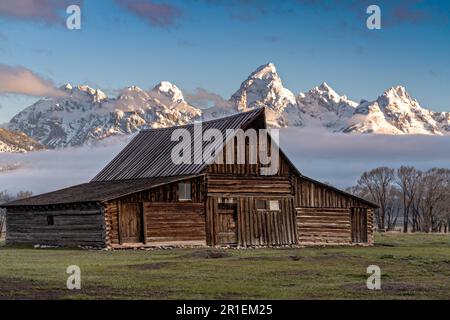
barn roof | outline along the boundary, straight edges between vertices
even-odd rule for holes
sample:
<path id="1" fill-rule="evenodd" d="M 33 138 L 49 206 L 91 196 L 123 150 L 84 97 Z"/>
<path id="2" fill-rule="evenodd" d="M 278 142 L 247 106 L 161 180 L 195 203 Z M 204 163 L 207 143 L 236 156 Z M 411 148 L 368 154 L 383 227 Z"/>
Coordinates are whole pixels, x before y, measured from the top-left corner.
<path id="1" fill-rule="evenodd" d="M 0 207 L 29 206 L 57 205 L 60 204 L 79 203 L 102 202 L 114 199 L 133 193 L 138 192 L 171 183 L 195 177 L 196 176 L 179 176 L 175 177 L 158 177 L 154 178 L 138 179 L 115 181 L 98 181 L 86 183 L 39 195 L 15 201 L 0 205 Z"/>
<path id="2" fill-rule="evenodd" d="M 189 125 L 156 129 L 143 130 L 101 171 L 91 181 L 104 181 L 134 179 L 138 179 L 154 177 L 173 176 L 197 174 L 201 172 L 205 168 L 206 164 L 202 159 L 202 153 L 194 154 L 192 164 L 175 164 L 171 158 L 172 149 L 180 142 L 171 140 L 172 133 L 177 129 L 183 128 L 188 130 L 191 137 L 197 138 L 194 135 L 194 123 Z M 202 122 L 202 133 L 209 129 L 219 129 L 226 140 L 226 130 L 244 128 L 248 124 L 260 116 L 264 116 L 264 108 L 259 108 L 254 110 L 214 120 Z M 203 142 L 204 147 L 211 142 Z"/>

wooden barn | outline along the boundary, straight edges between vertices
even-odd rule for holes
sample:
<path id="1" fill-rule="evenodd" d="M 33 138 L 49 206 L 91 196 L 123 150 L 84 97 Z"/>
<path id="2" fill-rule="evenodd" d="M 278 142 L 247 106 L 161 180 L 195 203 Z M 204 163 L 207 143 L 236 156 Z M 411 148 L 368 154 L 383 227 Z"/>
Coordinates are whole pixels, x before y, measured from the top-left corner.
<path id="1" fill-rule="evenodd" d="M 254 162 L 249 161 L 249 152 L 252 142 L 245 139 L 245 162 L 240 164 L 223 164 L 196 159 L 192 164 L 175 164 L 170 156 L 177 142 L 171 137 L 175 129 L 183 128 L 193 133 L 196 129 L 195 124 L 177 127 L 143 130 L 90 182 L 56 191 L 8 203 L 1 206 L 7 209 L 6 244 L 20 244 L 72 246 L 88 246 L 114 248 L 191 245 L 216 246 L 272 246 L 312 244 L 373 245 L 373 211 L 377 205 L 302 175 L 281 150 L 278 169 L 274 175 L 261 175 L 261 169 L 265 166 L 258 160 Z M 252 111 L 202 123 L 202 130 L 215 129 L 224 133 L 222 155 L 237 157 L 238 148 L 225 148 L 235 137 L 226 135 L 229 129 L 256 130 L 267 128 L 264 108 Z"/>

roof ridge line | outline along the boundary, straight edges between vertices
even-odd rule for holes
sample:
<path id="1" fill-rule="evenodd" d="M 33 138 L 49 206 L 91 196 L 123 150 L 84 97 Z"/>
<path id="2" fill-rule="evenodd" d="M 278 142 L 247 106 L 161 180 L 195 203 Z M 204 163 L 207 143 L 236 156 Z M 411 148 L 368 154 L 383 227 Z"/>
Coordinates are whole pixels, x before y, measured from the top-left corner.
<path id="1" fill-rule="evenodd" d="M 265 107 L 259 107 L 252 110 L 241 112 L 223 117 L 218 118 L 209 120 L 196 122 L 180 125 L 166 127 L 158 128 L 153 128 L 143 129 L 138 132 L 148 132 L 157 131 L 168 130 L 172 130 L 175 128 L 181 128 L 194 125 L 197 124 L 204 124 L 218 121 L 222 121 L 230 118 L 240 116 L 244 114 L 251 113 L 253 113 L 258 114 L 256 113 L 263 111 L 261 110 L 265 110 Z"/>

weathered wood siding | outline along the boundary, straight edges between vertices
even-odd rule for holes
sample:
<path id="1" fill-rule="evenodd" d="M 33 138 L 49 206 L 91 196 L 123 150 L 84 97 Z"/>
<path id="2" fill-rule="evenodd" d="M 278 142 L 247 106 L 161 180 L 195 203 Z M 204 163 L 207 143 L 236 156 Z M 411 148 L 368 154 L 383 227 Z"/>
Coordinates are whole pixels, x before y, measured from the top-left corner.
<path id="1" fill-rule="evenodd" d="M 245 148 L 242 152 L 245 156 L 245 164 L 238 164 L 237 160 L 238 158 L 237 141 L 235 144 L 234 155 L 233 153 L 234 164 L 226 164 L 226 162 L 219 164 L 214 163 L 207 167 L 207 172 L 211 174 L 227 174 L 243 176 L 261 176 L 261 169 L 266 165 L 262 165 L 259 161 L 254 164 L 250 162 L 250 150 L 255 150 L 259 156 L 259 145 L 255 146 L 251 146 L 248 141 L 246 141 Z M 291 171 L 289 162 L 284 155 L 280 153 L 279 158 L 279 165 L 278 170 L 275 176 L 289 176 Z M 225 147 L 222 152 L 223 160 L 224 162 L 227 157 L 227 150 Z M 268 143 L 269 151 L 271 142 L 269 138 Z"/>
<path id="2" fill-rule="evenodd" d="M 350 209 L 340 208 L 297 208 L 297 224 L 298 240 L 300 244 L 316 243 L 331 244 L 351 244 L 352 238 L 350 216 Z"/>
<path id="3" fill-rule="evenodd" d="M 9 208 L 7 211 L 7 226 L 6 243 L 12 245 L 16 244 L 47 245 L 70 246 L 84 246 L 105 247 L 106 241 L 105 223 L 101 206 L 87 208 L 79 206 L 74 206 L 69 208 L 28 208 Z M 51 216 L 53 221 L 53 225 L 48 225 L 48 217 Z"/>
<path id="4" fill-rule="evenodd" d="M 261 195 L 260 197 L 240 196 L 236 196 L 232 198 L 237 203 L 237 246 L 287 245 L 297 243 L 297 231 L 295 225 L 295 212 L 293 206 L 293 197 L 278 197 Z M 208 245 L 220 245 L 217 235 L 220 228 L 218 216 L 219 208 L 219 202 L 217 197 L 208 197 L 206 208 L 207 216 L 206 220 L 207 226 L 207 241 Z M 255 209 L 255 200 L 262 197 L 264 199 L 280 201 L 280 211 L 260 210 Z"/>
<path id="5" fill-rule="evenodd" d="M 248 197 L 244 198 L 240 198 L 239 204 L 238 227 L 238 244 L 243 246 L 260 245 L 287 245 L 296 243 L 295 215 L 293 205 L 293 199 L 288 197 L 277 199 L 272 198 L 272 200 L 280 200 L 280 211 L 260 210 L 255 209 L 254 204 L 254 199 Z"/>
<path id="6" fill-rule="evenodd" d="M 292 179 L 295 196 L 295 203 L 297 215 L 297 224 L 299 244 L 306 243 L 316 243 L 345 244 L 358 243 L 373 244 L 373 210 L 367 203 L 349 195 L 322 184 L 302 178 L 297 175 L 293 175 Z M 354 228 L 352 224 L 351 213 L 353 211 L 361 212 L 367 221 L 367 234 L 357 236 L 352 238 Z M 359 220 L 354 223 L 361 223 Z"/>
<path id="7" fill-rule="evenodd" d="M 206 245 L 205 218 L 204 207 L 204 203 L 157 203 L 145 202 L 143 206 L 146 222 L 146 243 L 174 243 L 191 242 Z"/>
<path id="8" fill-rule="evenodd" d="M 230 196 L 260 196 L 262 197 L 271 195 L 272 196 L 280 195 L 283 196 L 293 196 L 293 191 L 292 186 L 289 178 L 281 176 L 260 176 L 254 177 L 248 176 L 224 175 L 210 174 L 207 178 L 207 188 L 209 196 L 223 197 Z"/>
<path id="9" fill-rule="evenodd" d="M 341 208 L 361 207 L 368 208 L 369 206 L 353 197 L 337 191 L 332 188 L 303 178 L 293 174 L 292 180 L 295 196 L 295 203 L 296 207 Z"/>
<path id="10" fill-rule="evenodd" d="M 145 235 L 144 236 L 146 245 L 161 245 L 182 244 L 182 242 L 194 244 L 206 244 L 205 207 L 205 191 L 204 176 L 183 181 L 191 183 L 191 187 L 192 201 L 178 201 L 178 182 L 173 183 L 128 195 L 105 203 L 105 216 L 108 246 L 115 247 L 119 247 L 124 244 L 121 238 L 120 223 L 120 208 L 122 203 L 137 203 L 142 204 Z"/>

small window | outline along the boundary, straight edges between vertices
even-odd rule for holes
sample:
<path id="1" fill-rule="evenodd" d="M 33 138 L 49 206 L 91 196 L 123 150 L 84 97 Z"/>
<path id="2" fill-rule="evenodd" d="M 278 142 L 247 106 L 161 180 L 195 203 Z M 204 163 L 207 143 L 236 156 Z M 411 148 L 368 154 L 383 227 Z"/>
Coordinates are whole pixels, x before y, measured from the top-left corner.
<path id="1" fill-rule="evenodd" d="M 47 225 L 49 226 L 53 226 L 54 224 L 54 217 L 53 215 L 49 215 L 48 217 L 47 215 Z"/>
<path id="2" fill-rule="evenodd" d="M 256 209 L 259 210 L 265 210 L 266 208 L 266 202 L 267 202 L 266 200 L 256 199 L 255 204 Z"/>
<path id="3" fill-rule="evenodd" d="M 221 203 L 227 203 L 231 204 L 236 203 L 234 198 L 223 198 L 219 197 L 218 200 L 219 205 Z"/>
<path id="4" fill-rule="evenodd" d="M 269 210 L 272 211 L 279 211 L 280 209 L 280 204 L 279 200 L 270 200 L 269 203 Z"/>
<path id="5" fill-rule="evenodd" d="M 189 183 L 179 183 L 179 200 L 183 201 L 187 200 L 191 200 L 191 184 Z"/>

